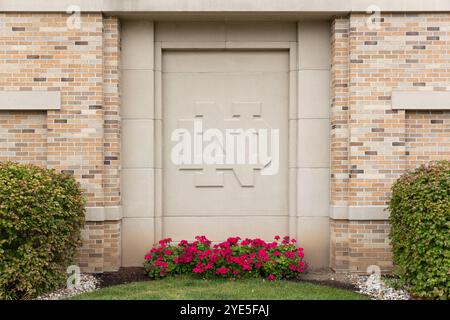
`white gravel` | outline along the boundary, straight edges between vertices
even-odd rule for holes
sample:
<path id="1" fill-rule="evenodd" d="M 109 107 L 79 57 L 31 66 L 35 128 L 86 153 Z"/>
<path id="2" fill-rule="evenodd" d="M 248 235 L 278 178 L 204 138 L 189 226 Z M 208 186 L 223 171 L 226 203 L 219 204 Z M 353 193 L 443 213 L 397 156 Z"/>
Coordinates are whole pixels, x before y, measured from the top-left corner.
<path id="1" fill-rule="evenodd" d="M 359 275 L 349 274 L 347 276 L 350 282 L 354 284 L 358 288 L 360 293 L 370 296 L 374 300 L 410 300 L 410 295 L 404 290 L 398 290 L 388 286 L 384 280 L 378 275 L 374 274 L 370 275 Z"/>
<path id="2" fill-rule="evenodd" d="M 98 289 L 98 280 L 93 276 L 89 274 L 80 274 L 80 284 L 72 288 L 67 288 L 58 290 L 54 292 L 48 293 L 38 297 L 34 300 L 57 300 L 69 298 L 79 294 L 84 293 L 91 292 Z"/>

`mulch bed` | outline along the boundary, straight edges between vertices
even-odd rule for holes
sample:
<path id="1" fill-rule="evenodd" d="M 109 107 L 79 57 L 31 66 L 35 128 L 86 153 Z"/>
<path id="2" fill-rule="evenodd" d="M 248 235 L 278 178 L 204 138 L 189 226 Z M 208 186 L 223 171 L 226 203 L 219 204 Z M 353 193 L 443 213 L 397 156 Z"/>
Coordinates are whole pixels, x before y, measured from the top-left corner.
<path id="1" fill-rule="evenodd" d="M 322 285 L 339 289 L 341 289 L 353 291 L 358 291 L 358 288 L 354 285 L 350 283 L 341 281 L 325 280 L 310 280 L 302 279 L 304 280 L 299 280 L 300 282 L 304 282 L 313 284 Z"/>
<path id="2" fill-rule="evenodd" d="M 116 272 L 107 272 L 96 274 L 94 274 L 99 283 L 99 287 L 102 288 L 108 287 L 116 285 L 131 283 L 133 282 L 150 281 L 150 278 L 144 274 L 144 269 L 141 267 L 122 267 Z"/>

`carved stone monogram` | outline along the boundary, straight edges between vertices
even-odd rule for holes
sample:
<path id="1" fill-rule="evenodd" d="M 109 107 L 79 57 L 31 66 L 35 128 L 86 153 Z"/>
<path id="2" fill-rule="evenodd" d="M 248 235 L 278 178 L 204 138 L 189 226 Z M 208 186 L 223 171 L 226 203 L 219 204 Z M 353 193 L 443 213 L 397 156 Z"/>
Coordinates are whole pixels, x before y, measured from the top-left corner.
<path id="1" fill-rule="evenodd" d="M 272 163 L 278 164 L 278 129 L 271 129 L 261 115 L 261 102 L 233 102 L 230 109 L 225 112 L 213 102 L 195 102 L 195 116 L 190 119 L 179 119 L 177 132 L 172 134 L 172 141 L 184 140 L 172 149 L 172 158 L 182 171 L 194 171 L 194 182 L 196 187 L 224 187 L 224 171 L 232 171 L 241 187 L 254 187 L 254 170 L 260 170 L 263 175 L 272 174 Z M 272 153 L 269 157 L 269 145 Z M 268 136 L 269 132 L 271 137 L 271 144 Z M 277 158 L 273 158 L 276 152 Z"/>

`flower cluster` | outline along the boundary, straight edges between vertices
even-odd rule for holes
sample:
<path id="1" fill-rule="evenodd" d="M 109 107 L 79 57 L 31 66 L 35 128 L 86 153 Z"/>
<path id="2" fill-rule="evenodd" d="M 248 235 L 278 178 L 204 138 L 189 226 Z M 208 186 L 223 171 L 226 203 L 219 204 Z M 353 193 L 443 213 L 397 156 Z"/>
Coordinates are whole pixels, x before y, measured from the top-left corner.
<path id="1" fill-rule="evenodd" d="M 296 247 L 296 239 L 291 239 L 287 236 L 282 239 L 276 235 L 273 242 L 266 242 L 261 239 L 242 239 L 238 237 L 231 237 L 222 243 L 213 244 L 204 236 L 197 236 L 193 242 L 183 240 L 176 244 L 172 244 L 172 238 L 163 239 L 146 254 L 144 264 L 145 272 L 152 278 L 159 278 L 169 275 L 194 273 L 205 278 L 212 277 L 238 278 L 243 277 L 254 277 L 261 276 L 270 280 L 286 278 L 293 278 L 304 272 L 305 268 L 303 248 Z"/>

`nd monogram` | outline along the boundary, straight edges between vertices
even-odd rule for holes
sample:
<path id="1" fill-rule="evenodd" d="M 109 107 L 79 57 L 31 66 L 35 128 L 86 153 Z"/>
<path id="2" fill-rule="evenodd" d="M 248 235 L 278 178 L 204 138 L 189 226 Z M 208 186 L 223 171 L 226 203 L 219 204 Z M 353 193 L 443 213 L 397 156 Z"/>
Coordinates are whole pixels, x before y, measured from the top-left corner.
<path id="1" fill-rule="evenodd" d="M 263 175 L 273 175 L 277 173 L 279 168 L 279 129 L 272 129 L 262 117 L 260 102 L 233 102 L 227 113 L 221 109 L 213 102 L 195 102 L 195 115 L 189 119 L 179 119 L 177 128 L 171 133 L 171 140 L 177 143 L 172 147 L 171 158 L 174 164 L 178 165 L 180 170 L 189 170 L 195 173 L 195 187 L 222 187 L 224 183 L 224 171 L 232 171 L 242 187 L 254 187 L 254 170 L 259 171 Z"/>

